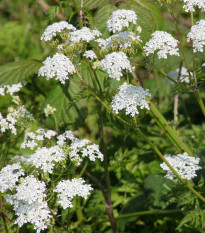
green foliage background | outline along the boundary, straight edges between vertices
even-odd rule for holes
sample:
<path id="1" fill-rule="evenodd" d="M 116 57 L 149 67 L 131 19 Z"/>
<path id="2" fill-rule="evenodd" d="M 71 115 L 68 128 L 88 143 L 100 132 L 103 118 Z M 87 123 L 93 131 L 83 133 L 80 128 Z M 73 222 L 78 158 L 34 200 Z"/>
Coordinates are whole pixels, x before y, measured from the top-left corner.
<path id="1" fill-rule="evenodd" d="M 74 130 L 79 138 L 88 138 L 99 144 L 97 117 L 97 102 L 80 88 L 70 81 L 69 86 L 63 86 L 52 80 L 48 81 L 36 75 L 44 59 L 53 52 L 45 43 L 40 41 L 42 33 L 48 25 L 56 21 L 65 20 L 78 27 L 80 23 L 78 19 L 81 0 L 63 0 L 43 1 L 49 8 L 44 10 L 40 1 L 24 0 L 13 1 L 9 0 L 1 0 L 0 5 L 0 52 L 0 84 L 10 84 L 22 81 L 28 82 L 19 94 L 26 106 L 34 115 L 36 119 L 40 119 L 36 126 L 42 126 L 62 131 L 65 127 Z M 110 161 L 110 169 L 112 189 L 112 199 L 114 211 L 120 232 L 160 233 L 177 232 L 189 233 L 198 232 L 204 232 L 204 211 L 199 208 L 201 204 L 187 191 L 181 187 L 180 195 L 178 195 L 179 185 L 164 178 L 164 172 L 159 166 L 161 162 L 150 147 L 136 132 L 123 125 L 104 110 L 102 114 L 105 128 L 105 139 Z M 142 28 L 142 38 L 144 42 L 148 41 L 152 32 L 156 30 L 163 30 L 174 33 L 174 25 L 168 16 L 165 8 L 153 0 L 136 0 L 120 1 L 98 0 L 83 0 L 84 25 L 99 29 L 103 35 L 108 36 L 109 32 L 106 28 L 106 23 L 112 11 L 118 8 L 132 9 L 138 14 L 138 23 Z M 67 210 L 63 211 L 60 221 L 68 226 L 68 231 L 66 231 L 56 222 L 57 229 L 51 229 L 46 232 L 88 232 L 112 232 L 105 210 L 105 202 L 99 189 L 93 184 L 94 190 L 88 200 L 76 200 L 77 209 L 82 210 L 83 220 L 79 218 L 79 211 Z M 202 114 L 191 92 L 182 87 L 179 96 L 179 119 L 177 130 L 194 152 L 202 158 L 201 166 L 204 167 L 205 127 Z M 150 89 L 153 96 L 153 101 L 157 103 L 159 108 L 172 126 L 174 97 L 179 88 L 173 86 L 161 75 L 154 71 L 151 65 L 145 63 L 142 57 L 137 54 L 135 60 L 139 64 L 135 72 L 136 76 L 143 86 Z M 138 125 L 163 152 L 174 154 L 178 151 L 164 135 L 164 133 L 150 116 L 144 113 L 144 117 L 136 120 Z M 169 73 L 179 67 L 183 57 L 171 57 L 167 60 L 153 60 L 160 67 Z M 110 92 L 115 93 L 117 85 L 114 81 L 110 83 L 103 72 L 98 72 L 97 77 L 103 88 L 103 96 Z M 7 160 L 19 152 L 17 148 L 23 138 L 19 137 L 17 142 L 11 138 L 7 139 L 1 137 L 0 142 L 3 146 L 0 154 L 4 155 L 7 142 L 6 140 L 10 140 L 11 144 Z M 102 164 L 88 164 L 88 169 L 92 175 L 98 177 L 103 184 L 104 180 Z M 193 180 L 193 185 L 198 187 L 204 193 L 204 168 L 199 173 L 197 178 Z M 56 108 L 55 119 L 51 117 L 46 119 L 43 114 L 43 110 L 49 104 Z M 179 27 L 185 43 L 187 33 L 191 28 L 185 24 L 179 22 Z M 0 103 L 1 111 L 5 110 L 5 106 L 10 102 L 7 98 L 1 96 Z M 192 54 L 189 44 L 184 49 L 190 63 Z M 190 22 L 190 16 L 182 10 L 181 19 Z M 30 226 L 24 226 L 19 232 L 34 232 Z M 202 98 L 205 97 L 203 82 L 204 78 L 201 73 L 201 82 Z M 85 80 L 89 81 L 89 75 L 81 65 Z M 204 54 L 195 54 L 200 65 Z M 10 218 L 15 218 L 9 207 L 7 213 Z M 10 232 L 16 232 L 16 228 L 10 223 Z M 196 10 L 196 20 L 201 18 L 201 13 Z M 176 6 L 176 12 L 180 11 L 181 5 Z M 139 215 L 130 215 L 139 211 Z M 155 214 L 159 209 L 162 213 Z M 120 218 L 122 214 L 126 218 Z"/>

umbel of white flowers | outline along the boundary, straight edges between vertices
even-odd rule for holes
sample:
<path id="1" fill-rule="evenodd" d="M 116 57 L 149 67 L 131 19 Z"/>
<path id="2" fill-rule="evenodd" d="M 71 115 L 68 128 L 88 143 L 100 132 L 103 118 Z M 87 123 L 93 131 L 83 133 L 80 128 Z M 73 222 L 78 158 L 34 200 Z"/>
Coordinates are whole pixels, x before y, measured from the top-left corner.
<path id="1" fill-rule="evenodd" d="M 181 0 L 179 1 L 184 1 L 185 5 L 183 7 L 187 13 L 188 12 L 193 11 L 193 12 L 195 11 L 194 7 L 197 6 L 198 6 L 199 9 L 201 9 L 201 11 L 205 11 L 205 1 L 203 0 Z"/>
<path id="2" fill-rule="evenodd" d="M 197 52 L 203 52 L 203 48 L 205 45 L 205 20 L 201 20 L 197 22 L 196 25 L 195 25 L 191 27 L 191 31 L 188 33 L 187 37 L 187 41 L 188 43 L 191 39 L 193 42 L 193 49 L 194 47 L 193 51 L 195 52 L 199 51 Z"/>
<path id="3" fill-rule="evenodd" d="M 146 96 L 151 96 L 148 89 L 145 90 L 141 87 L 139 87 L 129 84 L 125 83 L 119 87 L 119 91 L 120 90 L 113 98 L 112 103 L 112 109 L 117 115 L 121 110 L 125 109 L 125 114 L 127 115 L 131 115 L 133 118 L 135 115 L 136 114 L 140 113 L 139 112 L 138 108 L 143 109 L 150 109 L 149 107 L 149 103 L 146 99 Z"/>
<path id="4" fill-rule="evenodd" d="M 182 154 L 173 155 L 169 155 L 165 154 L 164 157 L 182 178 L 185 179 L 189 180 L 197 176 L 196 173 L 197 170 L 202 169 L 200 168 L 202 167 L 198 166 L 200 159 L 201 158 L 199 158 L 188 156 L 188 154 L 186 152 Z M 175 174 L 169 168 L 164 162 L 160 165 L 163 170 L 167 171 L 167 173 L 165 177 L 172 180 L 176 178 Z"/>
<path id="5" fill-rule="evenodd" d="M 167 54 L 171 55 L 175 55 L 179 56 L 178 50 L 177 46 L 178 40 L 174 39 L 171 34 L 168 33 L 163 31 L 156 31 L 152 34 L 152 38 L 148 41 L 144 47 L 145 52 L 147 56 L 151 54 L 154 54 L 155 51 L 157 51 L 158 58 L 160 59 L 162 58 L 167 59 Z"/>

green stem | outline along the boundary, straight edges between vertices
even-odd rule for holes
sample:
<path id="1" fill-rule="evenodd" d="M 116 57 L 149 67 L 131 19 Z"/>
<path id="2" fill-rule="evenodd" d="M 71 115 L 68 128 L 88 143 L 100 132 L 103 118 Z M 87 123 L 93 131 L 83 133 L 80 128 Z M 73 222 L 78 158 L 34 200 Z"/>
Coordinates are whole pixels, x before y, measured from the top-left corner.
<path id="1" fill-rule="evenodd" d="M 79 22 L 79 27 L 82 28 L 83 26 L 83 20 L 82 13 L 82 9 L 79 8 L 77 3 L 76 0 L 71 0 L 73 1 L 73 5 L 74 5 L 76 12 L 77 10 Z"/>
<path id="2" fill-rule="evenodd" d="M 191 156 L 193 154 L 189 147 L 182 141 L 174 129 L 172 129 L 172 127 L 168 125 L 168 123 L 164 117 L 154 104 L 150 101 L 149 100 L 150 106 L 150 112 L 149 110 L 150 115 L 154 118 L 158 125 L 164 130 L 166 135 L 177 147 L 181 152 L 187 152 L 187 154 Z"/>
<path id="3" fill-rule="evenodd" d="M 157 214 L 155 215 L 162 214 L 169 214 L 178 213 L 182 211 L 179 209 L 176 209 L 172 210 L 155 210 L 143 211 L 135 212 L 127 214 L 121 215 L 115 218 L 118 220 L 122 219 L 127 218 L 138 216 L 147 215 L 153 215 Z"/>

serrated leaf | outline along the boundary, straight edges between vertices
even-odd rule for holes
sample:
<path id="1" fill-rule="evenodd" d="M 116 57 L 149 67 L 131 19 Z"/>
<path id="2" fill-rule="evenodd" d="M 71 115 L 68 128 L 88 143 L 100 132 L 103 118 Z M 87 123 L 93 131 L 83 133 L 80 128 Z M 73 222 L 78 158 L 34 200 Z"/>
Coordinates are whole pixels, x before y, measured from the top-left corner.
<path id="1" fill-rule="evenodd" d="M 113 11 L 117 9 L 114 5 L 108 4 L 103 5 L 101 8 L 100 7 L 97 11 L 94 17 L 95 25 L 98 30 L 100 30 L 104 37 L 105 36 L 109 36 L 109 33 L 107 27 L 107 23 L 106 23 Z"/>
<path id="2" fill-rule="evenodd" d="M 86 9 L 91 10 L 99 7 L 107 3 L 108 2 L 110 1 L 108 0 L 94 0 L 96 1 L 90 0 L 83 0 L 83 9 Z M 77 0 L 76 3 L 79 8 L 81 7 L 81 2 L 82 2 L 81 0 Z"/>
<path id="3" fill-rule="evenodd" d="M 0 84 L 11 84 L 18 83 L 28 78 L 34 74 L 36 74 L 41 66 L 42 66 L 42 63 L 40 61 L 34 60 L 26 60 L 24 61 L 14 62 L 6 64 L 7 65 L 0 66 Z"/>

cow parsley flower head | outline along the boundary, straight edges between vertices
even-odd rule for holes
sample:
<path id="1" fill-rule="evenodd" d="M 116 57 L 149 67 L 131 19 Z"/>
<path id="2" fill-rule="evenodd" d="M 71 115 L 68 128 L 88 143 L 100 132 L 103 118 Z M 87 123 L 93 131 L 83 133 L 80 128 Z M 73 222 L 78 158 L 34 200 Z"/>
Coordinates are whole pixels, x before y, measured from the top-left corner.
<path id="1" fill-rule="evenodd" d="M 117 31 L 121 31 L 124 27 L 128 27 L 130 22 L 131 23 L 136 24 L 137 16 L 135 12 L 131 10 L 127 10 L 123 9 L 122 10 L 118 10 L 114 11 L 107 22 L 107 26 L 108 30 L 114 33 Z"/>
<path id="2" fill-rule="evenodd" d="M 15 163 L 17 164 L 8 165 L 2 168 L 2 170 L 0 172 L 0 192 L 2 192 L 2 193 L 9 189 L 10 190 L 11 190 L 16 187 L 16 183 L 19 179 L 19 177 L 24 175 L 24 172 L 19 163 Z"/>
<path id="3" fill-rule="evenodd" d="M 16 193 L 12 195 L 7 195 L 5 200 L 13 205 L 14 205 L 14 209 L 15 213 L 18 217 L 15 222 L 17 224 L 21 227 L 23 224 L 28 223 L 34 224 L 34 229 L 36 229 L 38 233 L 39 232 L 47 228 L 47 224 L 49 223 L 49 219 L 51 218 L 50 211 L 48 207 L 46 200 L 45 202 L 46 194 L 45 195 L 46 188 L 45 183 L 37 180 L 34 176 L 30 175 L 25 178 L 22 183 L 17 186 L 16 187 Z"/>
<path id="4" fill-rule="evenodd" d="M 71 30 L 73 31 L 77 29 L 73 26 L 74 25 L 69 24 L 65 21 L 60 21 L 62 22 L 55 23 L 47 27 L 43 34 L 42 35 L 41 40 L 48 41 L 50 40 L 57 35 L 57 31 L 59 33 L 63 31 L 65 29 Z"/>
<path id="5" fill-rule="evenodd" d="M 152 38 L 148 41 L 144 47 L 145 52 L 147 56 L 151 54 L 154 54 L 155 51 L 159 51 L 157 53 L 159 59 L 163 58 L 166 59 L 167 59 L 167 54 L 180 56 L 179 55 L 177 46 L 178 40 L 174 39 L 171 34 L 168 33 L 163 31 L 156 31 L 152 34 Z"/>
<path id="6" fill-rule="evenodd" d="M 97 58 L 96 54 L 93 52 L 95 51 L 89 50 L 85 52 L 83 56 L 87 58 L 90 58 L 92 60 Z"/>
<path id="7" fill-rule="evenodd" d="M 69 58 L 62 54 L 57 53 L 52 57 L 53 58 L 49 57 L 42 63 L 45 65 L 41 67 L 38 73 L 38 76 L 46 76 L 47 81 L 48 80 L 52 78 L 56 78 L 56 80 L 58 80 L 63 84 L 65 84 L 65 81 L 69 79 L 69 75 L 75 73 L 75 68 L 73 64 L 70 60 Z"/>
<path id="8" fill-rule="evenodd" d="M 198 52 L 203 52 L 203 47 L 205 44 L 205 20 L 201 20 L 197 22 L 196 25 L 195 25 L 191 27 L 191 31 L 188 33 L 187 37 L 187 41 L 193 40 L 193 47 L 194 47 L 193 51 L 195 52 L 200 51 Z"/>
<path id="9" fill-rule="evenodd" d="M 90 184 L 83 184 L 86 182 L 81 178 L 75 178 L 71 180 L 72 181 L 66 180 L 60 181 L 54 190 L 54 192 L 55 192 L 59 193 L 57 195 L 59 199 L 58 203 L 65 209 L 69 207 L 69 208 L 73 208 L 72 201 L 75 196 L 79 196 L 84 198 L 87 199 L 87 197 L 90 193 L 91 189 L 92 191 L 93 189 Z"/>
<path id="10" fill-rule="evenodd" d="M 92 40 L 93 40 L 97 37 L 101 36 L 101 33 L 97 30 L 92 30 L 86 27 L 83 27 L 80 29 L 70 33 L 70 40 L 73 42 L 78 42 L 76 43 L 84 41 L 89 42 Z"/>
<path id="11" fill-rule="evenodd" d="M 182 178 L 185 179 L 189 180 L 197 176 L 196 174 L 196 170 L 202 169 L 200 168 L 202 167 L 198 166 L 200 159 L 195 157 L 188 156 L 188 155 L 186 152 L 182 154 L 173 155 L 169 155 L 165 154 L 164 157 Z M 164 162 L 160 165 L 163 170 L 167 171 L 167 173 L 165 177 L 172 180 L 177 177 L 174 174 Z"/>
<path id="12" fill-rule="evenodd" d="M 47 147 L 37 148 L 37 149 L 34 154 L 30 155 L 27 161 L 27 163 L 29 163 L 36 167 L 36 168 L 40 168 L 44 173 L 47 172 L 52 174 L 55 164 L 65 159 L 66 157 L 66 155 L 63 150 L 58 146 L 52 146 L 54 147 L 46 148 Z"/>
<path id="13" fill-rule="evenodd" d="M 0 88 L 0 95 L 4 96 L 6 93 L 10 93 L 8 94 L 12 95 L 17 92 L 19 92 L 22 87 L 23 87 L 21 83 L 16 83 L 18 84 L 8 85 L 3 85 L 5 86 L 1 85 Z"/>
<path id="14" fill-rule="evenodd" d="M 102 60 L 100 65 L 102 68 L 108 72 L 110 78 L 114 78 L 118 80 L 120 80 L 120 77 L 123 76 L 122 70 L 126 70 L 125 69 L 131 72 L 132 70 L 132 68 L 129 60 L 128 59 L 127 55 L 123 52 L 113 52 L 110 54 L 106 55 L 104 59 Z"/>
<path id="15" fill-rule="evenodd" d="M 193 12 L 195 11 L 194 7 L 196 6 L 203 11 L 205 11 L 205 0 L 182 0 L 180 1 L 184 1 L 185 5 L 182 7 L 184 8 L 186 12 L 193 11 Z"/>
<path id="16" fill-rule="evenodd" d="M 15 135 L 17 134 L 17 126 L 24 128 L 27 121 L 31 121 L 34 120 L 32 115 L 26 110 L 24 106 L 21 106 L 16 109 L 12 108 L 10 108 L 10 112 L 4 119 L 1 113 L 0 114 L 0 132 L 4 133 L 5 132 L 8 130 L 11 130 L 11 133 Z"/>
<path id="17" fill-rule="evenodd" d="M 46 139 L 47 137 L 47 139 L 51 139 L 51 137 L 53 137 L 57 135 L 57 133 L 55 131 L 51 130 L 47 130 L 47 131 L 43 129 L 37 129 L 35 133 L 33 132 L 27 132 L 25 136 L 24 142 L 21 145 L 21 149 L 30 148 L 32 150 L 38 145 L 39 141 L 42 141 Z"/>
<path id="18" fill-rule="evenodd" d="M 87 139 L 79 140 L 81 139 L 76 138 L 74 139 L 73 139 L 71 143 L 70 148 L 69 156 L 72 161 L 76 161 L 78 166 L 79 164 L 80 166 L 80 162 L 82 161 L 81 157 L 88 157 L 91 161 L 95 161 L 98 157 L 102 162 L 103 160 L 103 155 L 99 150 L 99 146 L 95 144 L 91 144 L 91 142 Z"/>
<path id="19" fill-rule="evenodd" d="M 134 117 L 135 114 L 139 114 L 138 108 L 143 109 L 145 109 L 144 108 L 149 110 L 149 103 L 146 99 L 145 100 L 146 96 L 151 96 L 148 89 L 145 90 L 141 87 L 139 87 L 129 84 L 125 83 L 119 87 L 119 91 L 120 90 L 113 98 L 112 103 L 112 109 L 117 115 L 121 110 L 125 109 L 125 114 Z"/>

